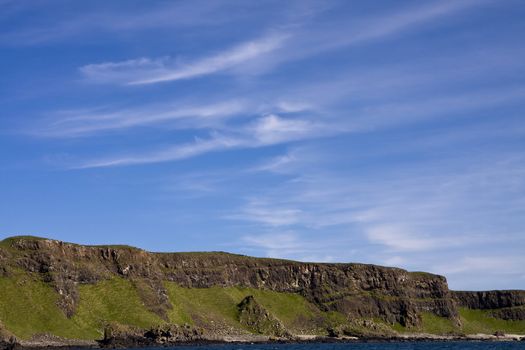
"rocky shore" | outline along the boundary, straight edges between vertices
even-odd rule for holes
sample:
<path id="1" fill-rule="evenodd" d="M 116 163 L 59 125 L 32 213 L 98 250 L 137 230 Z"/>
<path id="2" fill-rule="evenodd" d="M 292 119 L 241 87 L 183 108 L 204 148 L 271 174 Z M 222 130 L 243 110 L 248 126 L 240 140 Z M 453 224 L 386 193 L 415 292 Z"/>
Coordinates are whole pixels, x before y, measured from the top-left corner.
<path id="1" fill-rule="evenodd" d="M 228 336 L 221 338 L 205 336 L 191 339 L 174 339 L 169 336 L 153 337 L 146 335 L 139 336 L 135 335 L 103 339 L 98 341 L 89 341 L 65 339 L 44 336 L 30 341 L 12 342 L 0 342 L 0 350 L 41 350 L 46 349 L 50 350 L 86 349 L 130 348 L 167 347 L 187 345 L 199 345 L 222 344 L 239 343 L 243 344 L 270 343 L 274 344 L 301 343 L 370 342 L 421 342 L 478 341 L 499 342 L 525 342 L 525 335 L 516 335 L 512 334 L 502 335 L 495 335 L 481 334 L 458 336 L 444 336 L 429 334 L 413 334 L 384 337 L 371 337 L 361 338 L 348 336 L 334 337 L 311 335 L 303 335 L 279 338 L 260 335 Z"/>

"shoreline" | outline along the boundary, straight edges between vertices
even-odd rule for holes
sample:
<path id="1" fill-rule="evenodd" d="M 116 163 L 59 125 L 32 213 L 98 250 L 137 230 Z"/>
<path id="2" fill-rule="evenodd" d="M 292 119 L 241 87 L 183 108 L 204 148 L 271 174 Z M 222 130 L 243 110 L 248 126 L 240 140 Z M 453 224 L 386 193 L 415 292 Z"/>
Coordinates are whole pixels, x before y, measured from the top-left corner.
<path id="1" fill-rule="evenodd" d="M 525 335 L 510 334 L 506 335 L 498 336 L 486 334 L 474 334 L 463 336 L 447 335 L 417 334 L 386 337 L 332 337 L 324 336 L 304 335 L 293 338 L 273 338 L 265 336 L 236 336 L 220 338 L 212 338 L 187 341 L 171 342 L 162 343 L 150 341 L 137 342 L 136 339 L 120 339 L 115 343 L 104 344 L 102 341 L 89 341 L 73 339 L 33 340 L 22 341 L 12 344 L 0 344 L 0 350 L 38 350 L 47 349 L 52 350 L 93 349 L 154 348 L 188 346 L 196 346 L 236 344 L 243 345 L 270 344 L 300 344 L 323 343 L 395 343 L 418 342 L 525 342 Z"/>

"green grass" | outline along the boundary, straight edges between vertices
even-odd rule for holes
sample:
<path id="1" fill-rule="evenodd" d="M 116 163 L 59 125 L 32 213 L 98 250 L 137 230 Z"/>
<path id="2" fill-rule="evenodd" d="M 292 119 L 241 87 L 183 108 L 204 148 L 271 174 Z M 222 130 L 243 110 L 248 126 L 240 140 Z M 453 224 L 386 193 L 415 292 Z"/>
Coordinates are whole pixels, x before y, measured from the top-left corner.
<path id="1" fill-rule="evenodd" d="M 423 312 L 421 316 L 422 316 L 422 331 L 426 333 L 445 335 L 448 334 L 457 334 L 459 331 L 458 327 L 455 326 L 454 321 L 448 318 L 438 316 L 430 312 Z"/>
<path id="2" fill-rule="evenodd" d="M 155 314 L 148 311 L 145 307 L 132 283 L 130 281 L 120 278 L 112 278 L 114 279 L 104 281 L 91 285 L 83 285 L 79 286 L 80 300 L 75 314 L 72 320 L 75 323 L 82 329 L 90 333 L 90 338 L 101 337 L 104 325 L 109 322 L 113 322 L 145 328 L 165 323 L 160 317 Z"/>
<path id="3" fill-rule="evenodd" d="M 463 325 L 463 332 L 467 334 L 483 333 L 488 334 L 492 334 L 497 331 L 502 331 L 506 333 L 510 333 L 525 334 L 525 320 L 515 321 L 506 320 L 495 318 L 490 315 L 491 310 L 476 310 L 465 308 L 460 308 L 459 310 Z"/>
<path id="4" fill-rule="evenodd" d="M 144 307 L 136 291 L 129 281 L 117 278 L 92 285 L 79 285 L 80 300 L 74 317 L 69 320 L 56 305 L 59 297 L 52 287 L 28 274 L 18 273 L 10 278 L 0 278 L 0 319 L 6 328 L 20 338 L 27 339 L 36 334 L 48 333 L 67 338 L 90 339 L 99 339 L 102 335 L 104 322 L 114 322 L 144 327 L 156 325 L 164 322 L 157 316 L 147 311 Z"/>
<path id="5" fill-rule="evenodd" d="M 6 328 L 22 339 L 27 339 L 36 334 L 48 333 L 68 338 L 89 339 L 99 339 L 103 333 L 103 328 L 106 323 L 117 323 L 145 328 L 165 323 L 162 319 L 146 309 L 136 289 L 131 282 L 125 279 L 115 278 L 94 284 L 79 285 L 79 302 L 74 316 L 69 320 L 57 306 L 58 295 L 52 287 L 27 273 L 18 273 L 8 278 L 0 278 L 0 320 Z M 311 304 L 300 295 L 289 293 L 281 293 L 265 290 L 233 287 L 227 288 L 216 287 L 210 288 L 183 288 L 168 282 L 166 286 L 174 309 L 168 311 L 169 321 L 178 324 L 202 322 L 206 323 L 210 322 L 240 330 L 244 329 L 238 321 L 237 304 L 248 295 L 253 295 L 258 302 L 284 323 L 286 327 L 292 330 L 303 331 L 321 318 L 334 322 L 341 321 L 342 315 L 335 313 L 323 315 Z"/>
<path id="6" fill-rule="evenodd" d="M 174 323 L 186 323 L 195 324 L 198 318 L 202 322 L 222 323 L 238 329 L 243 329 L 238 320 L 237 304 L 248 295 L 253 295 L 257 301 L 284 324 L 287 329 L 299 332 L 306 331 L 305 327 L 310 327 L 317 322 L 325 323 L 330 320 L 334 321 L 343 318 L 341 314 L 338 318 L 335 314 L 322 315 L 320 311 L 303 297 L 293 293 L 283 293 L 266 290 L 236 287 L 188 288 L 181 287 L 174 283 L 167 281 L 166 286 L 171 301 L 174 307 L 169 313 L 170 321 Z"/>
<path id="7" fill-rule="evenodd" d="M 57 306 L 59 296 L 51 286 L 39 280 L 35 274 L 14 270 L 9 277 L 0 277 L 0 323 L 19 338 L 27 339 L 36 334 L 47 333 L 67 338 L 90 339 L 100 339 L 106 322 L 145 328 L 165 323 L 159 316 L 147 310 L 135 285 L 129 280 L 117 277 L 94 284 L 78 285 L 79 299 L 75 315 L 69 320 Z M 237 306 L 242 299 L 249 295 L 253 295 L 257 302 L 283 323 L 288 330 L 297 334 L 324 334 L 326 328 L 348 324 L 345 315 L 335 312 L 322 312 L 299 294 L 277 292 L 268 290 L 236 287 L 188 288 L 181 287 L 171 281 L 165 284 L 173 308 L 168 311 L 169 321 L 176 324 L 215 325 L 220 328 L 241 331 L 249 331 L 239 323 Z M 426 312 L 422 314 L 422 326 L 416 329 L 407 329 L 398 324 L 386 326 L 399 332 L 423 332 L 436 334 L 467 333 L 489 333 L 499 332 L 525 334 L 525 321 L 508 321 L 491 317 L 490 310 L 473 310 L 461 308 L 460 314 L 463 325 L 461 329 L 457 328 L 451 320 Z M 381 323 L 380 319 L 374 322 Z"/>
<path id="8" fill-rule="evenodd" d="M 43 282 L 37 281 L 26 275 L 19 274 L 18 276 L 7 278 L 0 278 L 0 319 L 6 328 L 20 338 L 26 339 L 37 333 L 50 333 L 62 336 L 69 336 L 82 337 L 87 334 L 82 334 L 62 312 L 56 305 L 58 299 L 58 295 L 53 289 Z"/>
<path id="9" fill-rule="evenodd" d="M 454 321 L 445 317 L 441 317 L 434 314 L 430 312 L 422 312 L 421 317 L 421 326 L 414 328 L 408 328 L 403 326 L 397 322 L 393 324 L 387 324 L 391 329 L 401 334 L 406 333 L 426 333 L 444 335 L 457 334 L 461 333 L 461 330 L 455 326 Z M 381 322 L 381 320 L 376 320 L 376 322 Z"/>

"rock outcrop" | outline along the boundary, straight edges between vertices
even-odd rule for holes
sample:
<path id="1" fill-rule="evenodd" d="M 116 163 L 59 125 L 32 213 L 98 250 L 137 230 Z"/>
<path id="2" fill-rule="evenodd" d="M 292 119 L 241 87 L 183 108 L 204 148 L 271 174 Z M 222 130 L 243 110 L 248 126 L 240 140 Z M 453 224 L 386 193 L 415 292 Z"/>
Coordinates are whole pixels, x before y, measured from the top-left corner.
<path id="1" fill-rule="evenodd" d="M 521 306 L 525 306 L 525 291 L 515 290 L 495 290 L 491 291 L 457 291 L 453 292 L 454 299 L 457 301 L 458 305 L 472 309 L 485 309 L 483 310 L 506 308 Z"/>
<path id="2" fill-rule="evenodd" d="M 280 321 L 276 318 L 267 310 L 257 302 L 253 296 L 247 296 L 238 304 L 239 321 L 242 325 L 246 326 L 252 331 L 258 333 L 281 338 L 286 337 L 290 337 L 291 335 Z"/>
<path id="3" fill-rule="evenodd" d="M 17 338 L 10 332 L 4 328 L 2 324 L 0 322 L 0 350 L 11 350 L 15 348 L 18 342 Z"/>
<path id="4" fill-rule="evenodd" d="M 384 324 L 375 322 L 371 319 L 353 319 L 355 320 L 350 320 L 347 324 L 338 326 L 334 328 L 329 328 L 329 335 L 336 338 L 353 337 L 380 338 L 388 338 L 395 337 L 395 332 L 390 328 Z"/>
<path id="5" fill-rule="evenodd" d="M 525 291 L 515 290 L 495 290 L 491 291 L 457 291 L 453 292 L 454 298 L 459 306 L 471 309 L 486 310 L 491 310 L 490 314 L 494 317 L 500 319 L 517 321 L 521 320 L 525 320 Z"/>
<path id="6" fill-rule="evenodd" d="M 103 347 L 117 348 L 148 346 L 156 346 L 182 343 L 195 342 L 206 340 L 203 330 L 189 325 L 178 326 L 178 325 L 168 324 L 145 330 L 139 328 L 116 324 L 108 324 L 104 330 L 104 338 L 98 342 Z"/>

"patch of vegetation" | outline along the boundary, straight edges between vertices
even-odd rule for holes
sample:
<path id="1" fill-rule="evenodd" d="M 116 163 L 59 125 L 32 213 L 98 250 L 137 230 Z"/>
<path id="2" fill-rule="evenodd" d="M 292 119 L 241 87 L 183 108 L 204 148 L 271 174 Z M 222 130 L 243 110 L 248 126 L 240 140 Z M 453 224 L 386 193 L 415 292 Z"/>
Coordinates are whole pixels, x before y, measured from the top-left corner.
<path id="1" fill-rule="evenodd" d="M 82 332 L 71 320 L 67 319 L 63 312 L 56 305 L 59 296 L 50 286 L 41 281 L 36 280 L 30 275 L 17 273 L 16 275 L 8 278 L 0 278 L 0 319 L 6 328 L 20 338 L 27 339 L 35 334 L 42 333 L 51 333 L 60 336 L 66 337 L 89 338 L 91 334 Z"/>
<path id="2" fill-rule="evenodd" d="M 287 329 L 296 332 L 304 332 L 306 327 L 318 324 L 325 326 L 329 321 L 333 322 L 345 317 L 334 314 L 323 314 L 303 297 L 293 293 L 283 293 L 267 290 L 237 287 L 187 288 L 181 287 L 174 283 L 167 281 L 166 286 L 171 301 L 174 307 L 169 313 L 170 321 L 178 324 L 187 323 L 194 324 L 197 318 L 202 322 L 221 322 L 235 328 L 243 328 L 238 321 L 238 311 L 237 306 L 246 296 L 251 295 L 266 309 L 283 323 Z M 316 329 L 311 331 L 320 331 Z"/>
<path id="3" fill-rule="evenodd" d="M 444 335 L 453 334 L 457 334 L 459 331 L 458 327 L 455 326 L 454 321 L 448 318 L 438 316 L 430 312 L 423 312 L 421 316 L 422 318 L 422 325 L 421 330 L 425 333 L 437 334 Z"/>
<path id="4" fill-rule="evenodd" d="M 421 325 L 418 327 L 406 327 L 397 322 L 388 325 L 391 329 L 401 334 L 406 333 L 424 333 L 444 335 L 460 334 L 461 330 L 455 325 L 454 321 L 448 318 L 438 316 L 430 312 L 422 312 L 421 317 Z M 381 322 L 381 320 L 376 320 L 377 323 Z"/>
<path id="5" fill-rule="evenodd" d="M 29 274 L 17 272 L 14 276 L 0 279 L 0 319 L 6 328 L 20 338 L 27 339 L 36 334 L 48 333 L 67 338 L 90 339 L 97 339 L 102 337 L 105 323 L 114 322 L 141 327 L 150 327 L 165 322 L 156 315 L 146 310 L 137 293 L 129 281 L 117 278 L 92 285 L 79 285 L 79 304 L 74 316 L 69 320 L 57 306 L 58 295 L 52 287 Z"/>
<path id="6" fill-rule="evenodd" d="M 222 288 L 218 287 L 206 288 L 183 288 L 174 283 L 168 282 L 165 285 L 174 308 L 168 312 L 168 316 L 171 322 L 178 324 L 187 323 L 193 324 L 197 323 L 218 324 L 226 325 L 236 328 L 241 328 L 237 320 L 237 311 L 236 306 L 243 298 L 237 290 L 233 288 Z"/>
<path id="7" fill-rule="evenodd" d="M 396 323 L 390 325 L 391 328 L 395 331 L 399 333 L 404 333 L 409 332 L 413 329 L 408 329 L 408 328 L 402 325 L 398 322 L 394 322 Z"/>
<path id="8" fill-rule="evenodd" d="M 78 327 L 89 333 L 89 338 L 100 338 L 103 333 L 103 329 L 106 324 L 112 322 L 145 328 L 165 323 L 160 317 L 153 313 L 148 311 L 141 300 L 136 289 L 130 281 L 122 278 L 115 278 L 90 285 L 83 285 L 79 286 L 79 290 L 80 298 L 77 310 L 72 320 Z"/>
<path id="9" fill-rule="evenodd" d="M 498 331 L 501 331 L 505 333 L 510 333 L 525 334 L 525 320 L 516 321 L 499 319 L 499 318 L 492 317 L 491 312 L 495 310 L 476 310 L 465 308 L 460 308 L 459 311 L 463 325 L 462 329 L 464 333 L 469 334 L 481 333 L 492 334 Z"/>

